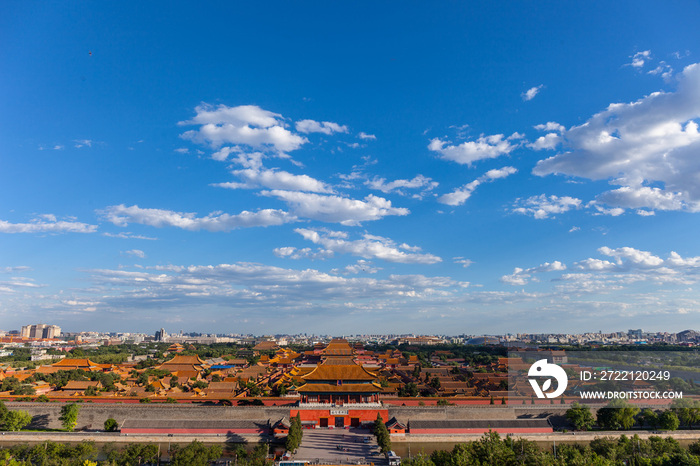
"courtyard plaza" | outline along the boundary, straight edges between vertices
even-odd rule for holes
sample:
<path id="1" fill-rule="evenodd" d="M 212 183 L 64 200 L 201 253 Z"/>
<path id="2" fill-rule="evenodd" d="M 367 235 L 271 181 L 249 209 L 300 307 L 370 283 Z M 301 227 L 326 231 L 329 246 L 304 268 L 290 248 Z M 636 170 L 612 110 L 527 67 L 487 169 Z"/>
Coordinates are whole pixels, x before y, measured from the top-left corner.
<path id="1" fill-rule="evenodd" d="M 343 429 L 304 429 L 301 444 L 292 459 L 296 461 L 307 461 L 313 464 L 368 464 L 383 465 L 388 463 L 385 457 L 381 454 L 375 438 L 370 433 L 368 429 L 353 428 Z M 363 440 L 369 436 L 368 444 Z"/>

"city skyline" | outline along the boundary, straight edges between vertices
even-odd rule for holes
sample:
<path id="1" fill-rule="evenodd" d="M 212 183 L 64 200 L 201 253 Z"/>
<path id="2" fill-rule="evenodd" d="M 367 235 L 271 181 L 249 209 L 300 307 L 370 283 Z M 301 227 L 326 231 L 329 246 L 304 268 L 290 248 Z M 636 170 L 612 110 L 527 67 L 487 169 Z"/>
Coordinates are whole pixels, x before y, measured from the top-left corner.
<path id="1" fill-rule="evenodd" d="M 3 101 L 0 218 L 0 317 L 4 331 L 34 322 L 50 322 L 63 328 L 121 332 L 169 327 L 205 333 L 278 334 L 355 334 L 396 333 L 435 334 L 582 333 L 621 329 L 676 332 L 700 327 L 698 215 L 700 208 L 700 76 L 698 4 L 645 1 L 610 5 L 510 4 L 405 4 L 400 11 L 385 3 L 213 5 L 201 10 L 177 1 L 167 7 L 129 2 L 113 5 L 43 4 L 38 10 L 12 1 L 0 22 L 0 97 Z"/>

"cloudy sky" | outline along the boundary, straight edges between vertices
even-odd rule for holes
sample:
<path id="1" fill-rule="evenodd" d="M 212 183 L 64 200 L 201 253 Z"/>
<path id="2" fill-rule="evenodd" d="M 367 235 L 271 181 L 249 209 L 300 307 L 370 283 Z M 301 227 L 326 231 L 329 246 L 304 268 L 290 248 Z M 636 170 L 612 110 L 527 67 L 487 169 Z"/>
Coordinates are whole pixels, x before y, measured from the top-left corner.
<path id="1" fill-rule="evenodd" d="M 67 330 L 247 332 L 256 333 L 468 333 L 626 331 L 629 327 L 671 332 L 700 327 L 700 32 L 698 2 L 432 2 L 288 2 L 208 3 L 148 2 L 4 4 L 0 28 L 0 330 L 37 322 L 56 323 Z"/>

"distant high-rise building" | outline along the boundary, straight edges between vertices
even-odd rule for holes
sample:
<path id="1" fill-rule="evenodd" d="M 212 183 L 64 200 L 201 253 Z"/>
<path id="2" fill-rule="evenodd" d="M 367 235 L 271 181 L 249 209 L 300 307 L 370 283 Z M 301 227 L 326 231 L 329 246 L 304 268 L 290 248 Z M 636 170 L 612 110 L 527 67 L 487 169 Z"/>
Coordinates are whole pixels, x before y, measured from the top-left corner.
<path id="1" fill-rule="evenodd" d="M 60 327 L 55 325 L 39 324 L 33 325 L 27 325 L 22 327 L 21 334 L 22 338 L 52 339 L 56 338 L 60 335 L 61 331 Z"/>
<path id="2" fill-rule="evenodd" d="M 164 328 L 159 329 L 161 330 L 156 331 L 155 336 L 155 340 L 158 341 L 164 341 L 167 336 L 166 332 L 165 332 Z"/>

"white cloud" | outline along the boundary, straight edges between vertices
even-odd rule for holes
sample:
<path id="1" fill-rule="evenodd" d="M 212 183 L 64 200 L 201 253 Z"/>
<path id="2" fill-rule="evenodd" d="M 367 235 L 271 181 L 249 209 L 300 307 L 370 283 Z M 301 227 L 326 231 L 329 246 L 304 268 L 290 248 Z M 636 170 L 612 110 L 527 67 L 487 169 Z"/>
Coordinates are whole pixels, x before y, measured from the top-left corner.
<path id="1" fill-rule="evenodd" d="M 453 161 L 462 164 L 470 165 L 474 162 L 481 160 L 493 158 L 508 154 L 514 150 L 517 146 L 510 143 L 502 133 L 488 136 L 481 136 L 475 141 L 467 141 L 458 145 L 449 145 L 449 143 L 438 138 L 433 138 L 428 146 L 429 150 L 440 153 L 442 159 Z"/>
<path id="2" fill-rule="evenodd" d="M 365 234 L 362 239 L 352 241 L 340 238 L 336 235 L 329 234 L 321 230 L 295 229 L 303 238 L 321 246 L 326 250 L 341 254 L 349 254 L 362 257 L 366 259 L 381 259 L 390 262 L 416 264 L 433 264 L 441 262 L 441 258 L 431 254 L 421 254 L 413 252 L 405 252 L 400 250 L 393 241 L 387 238 Z M 416 249 L 411 247 L 407 249 Z"/>
<path id="3" fill-rule="evenodd" d="M 233 189 L 251 189 L 263 187 L 271 189 L 275 189 L 316 192 L 321 193 L 329 193 L 333 192 L 331 188 L 322 182 L 306 175 L 295 175 L 288 172 L 271 169 L 245 169 L 232 171 L 232 174 L 242 179 L 242 183 L 229 182 L 213 184 L 215 186 Z"/>
<path id="4" fill-rule="evenodd" d="M 356 264 L 352 264 L 345 267 L 341 269 L 333 269 L 330 273 L 345 275 L 354 275 L 362 273 L 374 274 L 383 269 L 373 266 L 371 261 L 362 260 L 358 260 Z"/>
<path id="5" fill-rule="evenodd" d="M 627 208 L 648 208 L 658 210 L 681 210 L 683 207 L 683 194 L 680 192 L 673 192 L 665 191 L 659 188 L 651 188 L 646 186 L 640 187 L 632 187 L 626 186 L 603 193 L 596 198 L 597 201 L 608 205 L 619 206 L 624 206 Z"/>
<path id="6" fill-rule="evenodd" d="M 322 260 L 333 256 L 333 251 L 321 250 L 317 250 L 315 251 L 310 248 L 304 248 L 300 249 L 293 247 L 282 247 L 273 249 L 273 252 L 277 257 L 297 260 L 299 259 Z"/>
<path id="7" fill-rule="evenodd" d="M 58 221 L 54 215 L 50 214 L 45 214 L 34 219 L 28 223 L 11 223 L 0 219 L 0 233 L 93 233 L 97 231 L 97 225 L 92 225 L 74 221 Z"/>
<path id="8" fill-rule="evenodd" d="M 359 138 L 365 140 L 375 140 L 377 139 L 375 135 L 371 134 L 363 133 L 365 132 L 360 132 L 358 135 Z"/>
<path id="9" fill-rule="evenodd" d="M 405 299 L 421 302 L 432 297 L 443 299 L 462 292 L 467 283 L 456 281 L 446 277 L 428 277 L 421 275 L 391 275 L 384 279 L 358 277 L 348 278 L 311 269 L 298 270 L 269 266 L 261 264 L 239 262 L 232 264 L 186 266 L 169 265 L 154 267 L 155 273 L 137 271 L 101 269 L 91 271 L 91 277 L 96 287 L 104 290 L 105 304 L 113 308 L 131 307 L 137 301 L 140 309 L 146 309 L 150 306 L 161 306 L 166 299 L 171 308 L 199 303 L 215 302 L 225 306 L 228 314 L 232 307 L 240 307 L 247 316 L 257 308 L 268 314 L 270 309 L 290 311 L 295 310 L 307 317 L 311 311 L 327 316 L 331 306 L 353 300 L 370 301 L 376 310 L 384 305 L 378 300 L 390 300 L 386 303 L 395 306 L 405 303 Z"/>
<path id="10" fill-rule="evenodd" d="M 74 141 L 76 149 L 77 148 L 88 147 L 92 147 L 93 141 L 88 139 L 82 139 L 80 140 L 76 140 Z"/>
<path id="11" fill-rule="evenodd" d="M 419 189 L 422 191 L 421 196 L 437 187 L 439 183 L 429 178 L 419 174 L 410 180 L 400 179 L 389 182 L 387 182 L 385 178 L 375 177 L 371 180 L 367 180 L 364 184 L 370 188 L 381 191 L 385 193 L 389 193 L 395 190 L 398 194 L 407 195 L 404 189 Z"/>
<path id="12" fill-rule="evenodd" d="M 633 61 L 627 65 L 631 66 L 635 68 L 639 68 L 643 67 L 646 61 L 651 58 L 651 53 L 650 49 L 645 51 L 637 52 L 631 57 Z"/>
<path id="13" fill-rule="evenodd" d="M 136 249 L 131 249 L 133 250 L 124 251 L 124 255 L 125 254 L 133 256 L 140 258 L 145 258 L 146 256 L 144 251 Z"/>
<path id="14" fill-rule="evenodd" d="M 155 227 L 174 227 L 194 231 L 203 230 L 215 232 L 228 231 L 241 228 L 280 225 L 297 221 L 296 217 L 286 212 L 272 209 L 266 209 L 255 212 L 244 211 L 237 215 L 233 215 L 216 212 L 212 213 L 205 217 L 196 217 L 196 213 L 184 213 L 158 209 L 141 208 L 136 205 L 128 207 L 122 204 L 108 207 L 99 213 L 107 220 L 118 226 L 125 226 L 131 223 L 143 224 Z"/>
<path id="15" fill-rule="evenodd" d="M 655 92 L 635 102 L 612 104 L 605 110 L 593 116 L 585 123 L 565 131 L 566 151 L 539 162 L 532 172 L 538 175 L 561 174 L 597 180 L 607 180 L 622 187 L 600 195 L 597 201 L 618 208 L 644 208 L 666 210 L 700 211 L 700 185 L 697 178 L 700 171 L 700 136 L 697 120 L 700 116 L 700 63 L 686 67 L 678 76 L 678 83 L 676 92 Z"/>
<path id="16" fill-rule="evenodd" d="M 477 179 L 450 193 L 444 194 L 438 198 L 438 202 L 448 205 L 456 206 L 464 204 L 468 200 L 479 185 L 483 183 L 492 181 L 497 179 L 501 179 L 511 175 L 517 173 L 517 169 L 511 166 L 507 166 L 502 168 L 490 170 Z"/>
<path id="17" fill-rule="evenodd" d="M 521 94 L 522 99 L 525 101 L 529 101 L 533 99 L 540 91 L 544 86 L 545 85 L 540 85 L 531 88 Z"/>
<path id="18" fill-rule="evenodd" d="M 517 199 L 514 205 L 513 212 L 519 213 L 525 215 L 531 215 L 537 219 L 543 219 L 557 214 L 564 213 L 572 209 L 578 209 L 581 205 L 581 200 L 567 196 L 559 197 L 555 195 L 551 195 L 548 197 L 544 194 L 537 196 L 533 196 L 527 199 Z"/>
<path id="19" fill-rule="evenodd" d="M 106 232 L 101 235 L 108 237 L 118 238 L 123 239 L 132 239 L 153 240 L 157 240 L 157 238 L 140 235 L 132 234 L 131 232 L 127 232 L 113 233 Z"/>
<path id="20" fill-rule="evenodd" d="M 187 148 L 175 148 L 174 151 L 181 154 L 187 154 L 189 151 L 189 149 Z"/>
<path id="21" fill-rule="evenodd" d="M 653 267 L 662 265 L 664 261 L 660 257 L 652 255 L 650 252 L 638 250 L 630 247 L 625 247 L 614 249 L 606 247 L 602 247 L 597 250 L 602 254 L 616 259 L 616 265 L 621 266 L 625 261 L 636 266 Z"/>
<path id="22" fill-rule="evenodd" d="M 0 273 L 6 273 L 23 272 L 31 270 L 31 268 L 27 266 L 14 266 L 10 267 L 0 267 Z"/>
<path id="23" fill-rule="evenodd" d="M 340 125 L 333 122 L 320 122 L 306 118 L 305 120 L 297 121 L 295 125 L 296 130 L 301 133 L 322 133 L 330 136 L 333 133 L 348 133 L 348 127 L 344 125 Z"/>
<path id="24" fill-rule="evenodd" d="M 544 136 L 539 137 L 536 141 L 527 145 L 529 147 L 535 150 L 551 150 L 556 148 L 556 147 L 562 140 L 560 135 L 556 133 L 549 133 Z"/>
<path id="25" fill-rule="evenodd" d="M 550 121 L 545 124 L 541 124 L 534 126 L 535 129 L 540 131 L 553 132 L 563 133 L 565 131 L 565 127 L 562 125 L 556 122 L 552 122 Z"/>
<path id="26" fill-rule="evenodd" d="M 263 196 L 275 197 L 287 203 L 295 216 L 333 223 L 339 223 L 345 225 L 358 225 L 365 221 L 377 220 L 390 215 L 407 215 L 411 212 L 405 208 L 392 207 L 391 201 L 370 194 L 362 200 L 351 199 L 339 196 L 297 192 L 282 190 L 261 191 Z"/>
<path id="27" fill-rule="evenodd" d="M 617 207 L 612 208 L 608 208 L 595 201 L 591 201 L 588 206 L 595 208 L 597 213 L 593 215 L 606 215 L 616 217 L 621 215 L 625 213 L 625 209 Z"/>
<path id="28" fill-rule="evenodd" d="M 533 277 L 533 274 L 536 274 L 549 272 L 562 271 L 566 270 L 566 265 L 558 261 L 551 262 L 553 263 L 546 262 L 538 266 L 526 269 L 516 267 L 512 275 L 505 275 L 501 277 L 501 282 L 512 285 L 522 286 L 525 285 L 531 281 L 538 281 L 536 277 Z"/>
<path id="29" fill-rule="evenodd" d="M 282 153 L 295 150 L 299 148 L 308 141 L 303 137 L 288 130 L 282 116 L 253 105 L 246 105 L 234 107 L 220 105 L 215 108 L 205 103 L 195 108 L 196 116 L 190 120 L 178 123 L 182 125 L 199 125 L 199 129 L 187 131 L 180 136 L 185 139 L 204 144 L 208 144 L 215 148 L 220 147 L 224 144 L 236 144 L 245 145 L 255 149 L 270 149 Z"/>
<path id="30" fill-rule="evenodd" d="M 454 257 L 453 260 L 454 263 L 459 264 L 466 268 L 473 264 L 473 261 L 472 261 L 463 257 Z"/>

